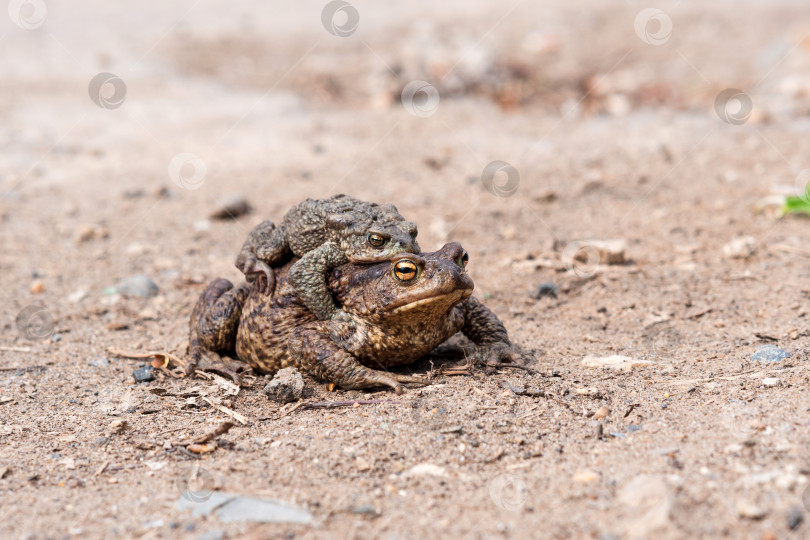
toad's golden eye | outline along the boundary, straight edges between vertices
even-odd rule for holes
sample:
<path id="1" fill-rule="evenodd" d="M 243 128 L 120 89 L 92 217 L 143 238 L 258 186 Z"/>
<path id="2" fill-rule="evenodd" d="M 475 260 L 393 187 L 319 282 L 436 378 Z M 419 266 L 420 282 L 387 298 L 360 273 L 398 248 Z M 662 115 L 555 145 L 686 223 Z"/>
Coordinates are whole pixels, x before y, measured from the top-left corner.
<path id="1" fill-rule="evenodd" d="M 413 262 L 409 260 L 401 260 L 394 265 L 394 274 L 396 278 L 402 281 L 410 281 L 417 277 L 418 271 L 417 265 Z"/>
<path id="2" fill-rule="evenodd" d="M 458 258 L 458 263 L 461 268 L 466 268 L 469 258 L 467 251 L 463 251 L 462 255 Z"/>
<path id="3" fill-rule="evenodd" d="M 368 235 L 368 240 L 370 244 L 374 247 L 379 247 L 384 246 L 386 238 L 381 235 L 373 233 Z"/>

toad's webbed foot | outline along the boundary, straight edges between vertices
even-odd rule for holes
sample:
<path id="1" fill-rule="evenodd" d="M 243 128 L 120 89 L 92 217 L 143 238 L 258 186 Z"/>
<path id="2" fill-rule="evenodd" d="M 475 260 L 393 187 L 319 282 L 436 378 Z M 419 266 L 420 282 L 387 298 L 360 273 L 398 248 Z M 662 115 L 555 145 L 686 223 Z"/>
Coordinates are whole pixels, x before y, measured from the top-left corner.
<path id="1" fill-rule="evenodd" d="M 344 389 L 361 389 L 385 386 L 393 388 L 398 395 L 404 391 L 402 383 L 429 385 L 429 381 L 422 378 L 372 369 L 361 364 L 353 355 L 341 348 L 330 338 L 329 323 L 317 323 L 296 330 L 291 337 L 289 343 L 290 352 L 305 371 L 327 381 L 332 382 Z"/>
<path id="2" fill-rule="evenodd" d="M 199 298 L 192 312 L 190 323 L 189 358 L 186 367 L 186 375 L 191 376 L 207 353 L 227 352 L 234 349 L 239 321 L 242 308 L 250 290 L 246 283 L 236 288 L 226 279 L 218 278 L 209 284 Z"/>

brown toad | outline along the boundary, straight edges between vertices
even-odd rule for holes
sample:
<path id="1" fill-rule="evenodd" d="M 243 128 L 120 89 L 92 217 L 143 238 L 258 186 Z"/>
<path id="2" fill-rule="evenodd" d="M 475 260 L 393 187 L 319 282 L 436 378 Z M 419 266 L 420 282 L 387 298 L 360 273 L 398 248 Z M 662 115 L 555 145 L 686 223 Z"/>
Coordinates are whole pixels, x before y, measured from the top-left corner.
<path id="1" fill-rule="evenodd" d="M 362 263 L 373 263 L 391 259 L 395 255 L 405 252 L 420 253 L 416 240 L 417 228 L 413 222 L 406 221 L 392 204 L 381 205 L 363 201 L 344 195 L 336 195 L 330 198 L 318 200 L 308 199 L 290 210 L 277 228 L 271 221 L 264 221 L 251 231 L 235 263 L 249 282 L 258 280 L 267 294 L 271 293 L 274 285 L 273 266 L 279 266 L 294 256 L 301 257 L 290 269 L 288 278 L 299 298 L 318 319 L 343 318 L 343 313 L 336 306 L 326 286 L 326 273 L 331 269 L 347 262 Z"/>
<path id="2" fill-rule="evenodd" d="M 502 323 L 489 309 L 472 297 L 473 283 L 466 271 L 467 254 L 458 243 L 450 243 L 434 253 L 397 255 L 391 261 L 370 265 L 345 264 L 328 272 L 328 287 L 347 315 L 348 321 L 318 320 L 296 295 L 289 281 L 292 262 L 276 270 L 277 285 L 272 296 L 265 296 L 256 285 L 243 284 L 235 289 L 226 279 L 216 279 L 203 292 L 192 313 L 190 329 L 190 355 L 193 363 L 205 354 L 234 351 L 239 359 L 261 372 L 272 373 L 283 367 L 296 366 L 312 375 L 347 389 L 389 386 L 401 393 L 403 383 L 423 383 L 422 379 L 386 371 L 390 368 L 415 362 L 460 331 L 476 344 L 475 357 L 488 361 L 516 361 L 523 353 L 512 344 Z"/>

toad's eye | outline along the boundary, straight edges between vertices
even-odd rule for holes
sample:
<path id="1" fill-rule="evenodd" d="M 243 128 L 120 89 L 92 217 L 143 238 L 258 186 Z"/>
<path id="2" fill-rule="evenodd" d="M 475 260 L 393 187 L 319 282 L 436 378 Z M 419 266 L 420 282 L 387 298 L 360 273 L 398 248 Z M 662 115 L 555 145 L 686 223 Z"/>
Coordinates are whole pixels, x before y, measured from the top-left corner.
<path id="1" fill-rule="evenodd" d="M 402 281 L 410 281 L 417 277 L 418 271 L 417 265 L 413 262 L 409 260 L 401 260 L 394 265 L 394 274 L 396 278 Z"/>
<path id="2" fill-rule="evenodd" d="M 385 244 L 386 238 L 381 235 L 373 233 L 368 235 L 368 240 L 370 244 L 374 247 L 381 247 Z"/>
<path id="3" fill-rule="evenodd" d="M 469 258 L 468 254 L 465 250 L 458 259 L 458 263 L 461 268 L 466 268 Z"/>

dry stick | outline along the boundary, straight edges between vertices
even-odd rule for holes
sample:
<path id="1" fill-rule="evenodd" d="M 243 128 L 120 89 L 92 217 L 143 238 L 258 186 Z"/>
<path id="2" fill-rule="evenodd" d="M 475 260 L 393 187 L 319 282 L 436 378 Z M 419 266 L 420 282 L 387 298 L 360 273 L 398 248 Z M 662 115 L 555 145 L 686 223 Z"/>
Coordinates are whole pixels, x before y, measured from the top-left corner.
<path id="1" fill-rule="evenodd" d="M 244 425 L 248 424 L 248 418 L 233 410 L 228 408 L 221 405 L 216 404 L 205 396 L 201 396 L 201 398 L 208 403 L 213 407 L 218 410 L 226 414 L 231 416 Z"/>
<path id="2" fill-rule="evenodd" d="M 0 351 L 9 352 L 31 352 L 32 349 L 29 347 L 22 347 L 4 346 L 0 346 Z"/>
<path id="3" fill-rule="evenodd" d="M 193 444 L 204 444 L 227 433 L 235 425 L 229 421 L 225 421 L 212 431 L 202 436 L 195 439 L 187 439 L 174 443 L 173 446 L 187 446 Z"/>
<path id="4" fill-rule="evenodd" d="M 402 402 L 383 400 L 349 400 L 345 401 L 321 402 L 300 402 L 287 411 L 278 416 L 276 419 L 280 419 L 300 409 L 313 409 L 324 408 L 326 409 L 344 407 L 352 407 L 356 405 L 387 404 L 402 404 Z M 268 417 L 267 418 L 263 418 L 260 420 L 268 420 L 273 418 Z"/>
<path id="5" fill-rule="evenodd" d="M 95 471 L 94 476 L 98 476 L 101 474 L 106 470 L 110 463 L 109 459 L 108 461 L 103 462 L 105 463 Z"/>

